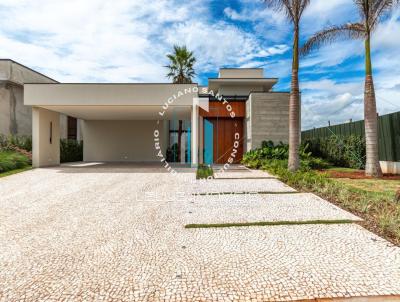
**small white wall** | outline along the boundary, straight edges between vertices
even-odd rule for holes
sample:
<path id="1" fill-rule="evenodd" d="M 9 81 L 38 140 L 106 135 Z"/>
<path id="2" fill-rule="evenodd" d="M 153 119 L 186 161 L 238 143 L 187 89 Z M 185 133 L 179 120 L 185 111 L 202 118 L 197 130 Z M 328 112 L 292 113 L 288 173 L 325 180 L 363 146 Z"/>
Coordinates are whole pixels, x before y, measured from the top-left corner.
<path id="1" fill-rule="evenodd" d="M 259 85 L 241 85 L 237 84 L 239 85 L 221 85 L 221 86 L 218 91 L 221 95 L 234 96 L 232 95 L 246 96 L 250 94 L 252 92 L 261 92 L 264 90 L 263 86 Z"/>
<path id="2" fill-rule="evenodd" d="M 148 162 L 161 161 L 156 155 L 154 136 L 154 130 L 158 129 L 160 133 L 163 155 L 166 156 L 166 140 L 164 128 L 164 122 L 157 125 L 156 121 L 126 121 L 122 120 L 112 121 L 86 121 L 81 122 L 84 140 L 83 149 L 83 159 L 87 162 L 99 161 L 106 162 Z"/>
<path id="3" fill-rule="evenodd" d="M 400 162 L 386 161 L 380 161 L 381 168 L 383 173 L 388 174 L 396 174 L 400 175 Z"/>
<path id="4" fill-rule="evenodd" d="M 263 78 L 264 76 L 264 69 L 260 68 L 221 68 L 219 72 L 219 78 Z"/>
<path id="5" fill-rule="evenodd" d="M 45 109 L 33 107 L 32 110 L 32 161 L 33 167 L 42 167 L 60 165 L 60 118 L 59 113 Z"/>

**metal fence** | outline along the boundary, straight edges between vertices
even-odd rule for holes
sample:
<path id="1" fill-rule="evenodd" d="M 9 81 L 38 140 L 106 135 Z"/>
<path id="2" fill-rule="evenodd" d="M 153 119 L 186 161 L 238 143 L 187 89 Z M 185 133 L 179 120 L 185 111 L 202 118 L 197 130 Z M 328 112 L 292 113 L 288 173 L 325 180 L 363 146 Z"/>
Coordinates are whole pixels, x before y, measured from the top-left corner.
<path id="1" fill-rule="evenodd" d="M 400 112 L 395 112 L 395 113 L 379 116 L 378 128 L 379 138 L 379 156 L 381 161 L 400 161 Z M 365 136 L 364 120 L 352 122 L 331 126 L 307 130 L 302 132 L 302 140 L 309 140 L 327 137 L 334 135 L 341 136 L 347 136 L 352 135 Z"/>

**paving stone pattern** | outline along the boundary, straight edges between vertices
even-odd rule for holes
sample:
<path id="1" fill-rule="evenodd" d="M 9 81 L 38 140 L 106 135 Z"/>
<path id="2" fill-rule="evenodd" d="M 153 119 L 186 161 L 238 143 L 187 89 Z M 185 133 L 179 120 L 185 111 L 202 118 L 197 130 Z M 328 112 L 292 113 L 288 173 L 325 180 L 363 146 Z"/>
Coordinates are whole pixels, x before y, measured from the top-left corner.
<path id="1" fill-rule="evenodd" d="M 289 301 L 301 299 L 387 295 L 400 295 L 400 249 L 355 224 L 337 225 L 317 225 L 192 229 L 184 229 L 189 212 L 202 209 L 201 196 L 194 196 L 193 203 L 183 196 L 176 198 L 154 198 L 159 192 L 178 193 L 185 187 L 191 194 L 191 184 L 181 186 L 181 181 L 193 180 L 194 173 L 187 171 L 186 175 L 174 177 L 160 169 L 152 167 L 139 167 L 125 164 L 95 167 L 65 167 L 34 170 L 0 179 L 0 301 Z M 222 202 L 214 211 L 223 211 L 232 217 L 229 202 Z M 272 215 L 269 211 L 261 212 L 260 200 L 251 215 Z M 303 217 L 302 208 L 311 213 L 314 208 L 308 208 L 300 201 L 301 209 L 293 210 Z M 309 203 L 316 204 L 319 214 L 326 205 L 314 199 Z M 273 197 L 272 203 L 277 204 L 279 198 L 286 204 L 285 197 Z M 203 216 L 217 217 L 211 208 Z M 250 183 L 245 183 L 246 188 L 259 190 L 258 183 L 253 189 Z M 276 188 L 278 183 L 263 182 Z M 242 207 L 239 201 L 234 199 L 235 206 Z M 334 208 L 327 207 L 328 214 Z M 252 210 L 245 204 L 246 211 Z M 215 202 L 211 199 L 205 203 Z"/>

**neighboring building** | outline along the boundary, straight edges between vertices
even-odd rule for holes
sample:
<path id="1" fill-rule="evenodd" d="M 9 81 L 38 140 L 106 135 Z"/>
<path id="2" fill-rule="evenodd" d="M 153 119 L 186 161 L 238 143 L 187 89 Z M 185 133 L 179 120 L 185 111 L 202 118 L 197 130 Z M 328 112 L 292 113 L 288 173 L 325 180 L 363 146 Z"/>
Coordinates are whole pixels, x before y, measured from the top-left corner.
<path id="1" fill-rule="evenodd" d="M 18 63 L 8 59 L 0 59 L 0 134 L 7 135 L 32 135 L 32 110 L 31 106 L 25 106 L 23 100 L 24 96 L 24 84 L 29 83 L 58 83 L 58 82 L 44 75 Z M 60 133 L 61 138 L 79 139 L 79 134 L 78 121 L 74 118 L 60 115 L 61 132 Z"/>
<path id="2" fill-rule="evenodd" d="M 84 143 L 84 161 L 121 162 L 147 162 L 165 160 L 169 162 L 191 163 L 195 165 L 199 163 L 213 163 L 222 164 L 239 162 L 246 151 L 259 147 L 263 140 L 288 142 L 289 92 L 271 92 L 278 79 L 264 78 L 262 69 L 221 69 L 218 78 L 209 79 L 208 88 L 192 84 L 64 84 L 54 83 L 25 85 L 25 106 L 33 106 L 33 166 L 38 167 L 59 164 L 60 114 L 67 115 L 81 120 L 82 132 Z"/>

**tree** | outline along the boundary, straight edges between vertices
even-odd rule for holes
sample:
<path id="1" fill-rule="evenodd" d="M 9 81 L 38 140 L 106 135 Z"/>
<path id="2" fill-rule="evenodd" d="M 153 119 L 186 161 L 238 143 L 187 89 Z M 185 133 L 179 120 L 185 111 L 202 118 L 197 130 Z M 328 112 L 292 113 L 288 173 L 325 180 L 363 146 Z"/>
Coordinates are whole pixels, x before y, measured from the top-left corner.
<path id="1" fill-rule="evenodd" d="M 299 48 L 300 26 L 301 18 L 305 10 L 310 3 L 310 0 L 264 0 L 267 6 L 279 12 L 283 12 L 293 26 L 293 55 L 292 66 L 291 87 L 289 107 L 289 156 L 288 169 L 291 171 L 297 171 L 300 165 L 299 153 L 300 135 L 300 101 L 299 76 Z"/>
<path id="2" fill-rule="evenodd" d="M 196 60 L 193 53 L 186 48 L 186 46 L 182 46 L 174 45 L 173 48 L 174 50 L 172 54 L 168 54 L 167 57 L 170 61 L 169 65 L 165 66 L 169 71 L 167 75 L 168 78 L 172 78 L 173 83 L 178 84 L 185 84 L 192 83 L 192 80 L 195 75 L 194 66 Z"/>
<path id="3" fill-rule="evenodd" d="M 330 27 L 316 33 L 306 42 L 300 52 L 304 55 L 323 45 L 334 41 L 340 38 L 357 39 L 364 40 L 365 48 L 365 79 L 364 102 L 365 135 L 366 139 L 366 176 L 382 177 L 382 171 L 379 163 L 378 144 L 378 130 L 377 126 L 378 120 L 377 114 L 375 93 L 373 77 L 371 54 L 371 35 L 378 25 L 381 18 L 393 8 L 395 4 L 399 3 L 399 0 L 353 0 L 359 11 L 361 18 L 360 22 L 356 23 L 350 23 L 343 25 Z"/>

